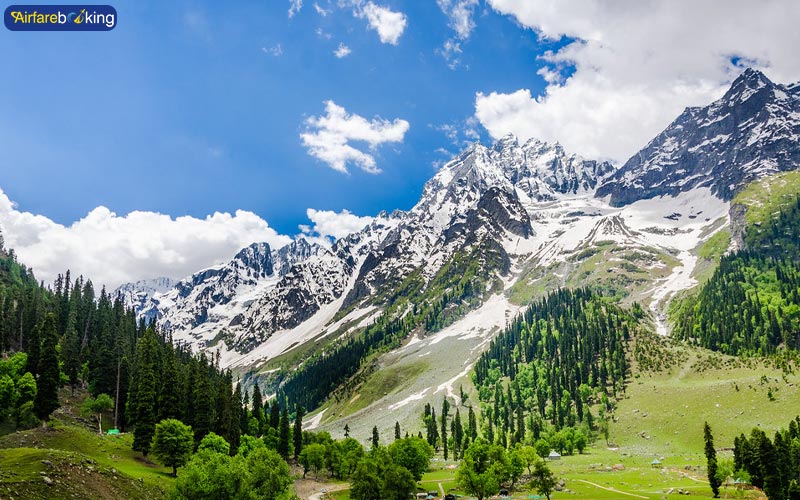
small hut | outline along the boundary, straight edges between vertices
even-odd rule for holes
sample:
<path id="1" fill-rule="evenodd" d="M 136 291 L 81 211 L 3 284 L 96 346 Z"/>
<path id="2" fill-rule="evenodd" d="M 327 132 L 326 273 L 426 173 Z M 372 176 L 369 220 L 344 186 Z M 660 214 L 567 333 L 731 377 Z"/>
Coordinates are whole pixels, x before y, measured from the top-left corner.
<path id="1" fill-rule="evenodd" d="M 561 455 L 557 452 L 558 451 L 552 450 L 548 456 L 548 458 L 550 461 L 559 460 L 561 459 Z"/>
<path id="2" fill-rule="evenodd" d="M 657 458 L 655 458 L 651 463 L 651 467 L 654 468 L 661 468 L 662 466 L 662 462 Z"/>

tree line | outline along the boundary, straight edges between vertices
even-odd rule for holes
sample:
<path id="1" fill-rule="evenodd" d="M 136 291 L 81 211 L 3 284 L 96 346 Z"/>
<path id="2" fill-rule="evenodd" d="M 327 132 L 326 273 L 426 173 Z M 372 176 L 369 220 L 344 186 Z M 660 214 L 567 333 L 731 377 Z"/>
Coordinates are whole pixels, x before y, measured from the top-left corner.
<path id="1" fill-rule="evenodd" d="M 733 355 L 741 354 L 766 355 L 776 352 L 779 347 L 795 350 L 800 349 L 800 197 L 768 221 L 747 228 L 744 240 L 745 249 L 723 257 L 713 275 L 697 294 L 686 299 L 680 308 L 675 330 L 679 337 L 704 347 Z"/>

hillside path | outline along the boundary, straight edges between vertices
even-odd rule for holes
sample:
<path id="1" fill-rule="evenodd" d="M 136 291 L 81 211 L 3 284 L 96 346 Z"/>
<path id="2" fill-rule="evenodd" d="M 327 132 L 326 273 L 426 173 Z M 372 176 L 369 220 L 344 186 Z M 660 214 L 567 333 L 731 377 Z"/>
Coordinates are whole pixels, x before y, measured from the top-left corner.
<path id="1" fill-rule="evenodd" d="M 613 488 L 602 486 L 598 484 L 588 481 L 580 479 L 577 479 L 577 481 L 585 483 L 595 487 L 616 493 L 633 497 L 641 498 L 646 500 L 650 498 L 649 497 L 631 493 L 624 492 Z"/>

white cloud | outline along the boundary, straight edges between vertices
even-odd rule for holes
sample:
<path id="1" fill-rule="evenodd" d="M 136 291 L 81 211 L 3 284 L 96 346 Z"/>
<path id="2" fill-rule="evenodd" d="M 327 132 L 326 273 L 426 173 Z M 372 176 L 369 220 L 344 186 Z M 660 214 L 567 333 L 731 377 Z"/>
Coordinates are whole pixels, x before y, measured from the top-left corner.
<path id="1" fill-rule="evenodd" d="M 351 54 L 351 50 L 348 46 L 343 43 L 340 43 L 336 50 L 334 51 L 334 55 L 338 58 L 342 58 L 346 57 Z"/>
<path id="2" fill-rule="evenodd" d="M 318 37 L 322 39 L 329 40 L 333 37 L 331 34 L 326 32 L 321 28 L 316 28 L 315 32 Z"/>
<path id="3" fill-rule="evenodd" d="M 290 19 L 294 17 L 302 8 L 303 4 L 303 0 L 290 0 L 290 7 L 288 11 L 288 16 Z"/>
<path id="4" fill-rule="evenodd" d="M 378 146 L 385 143 L 397 143 L 402 142 L 410 124 L 401 118 L 391 121 L 376 117 L 370 120 L 356 114 L 350 114 L 344 108 L 330 100 L 325 103 L 326 116 L 312 116 L 305 120 L 306 131 L 299 135 L 309 154 L 324 162 L 333 169 L 343 173 L 348 173 L 347 164 L 352 163 L 368 173 L 380 173 L 373 155 Z M 365 142 L 369 149 L 368 153 L 351 145 L 351 141 Z"/>
<path id="5" fill-rule="evenodd" d="M 283 52 L 282 45 L 279 43 L 272 47 L 262 47 L 261 50 L 266 54 L 272 55 L 276 57 L 282 56 Z"/>
<path id="6" fill-rule="evenodd" d="M 730 60 L 740 57 L 781 83 L 800 80 L 800 61 L 795 52 L 800 43 L 800 30 L 796 30 L 796 21 L 800 16 L 800 3 L 792 0 L 730 0 L 723 2 L 712 0 L 613 0 L 487 0 L 495 10 L 514 17 L 522 25 L 533 29 L 543 38 L 555 40 L 565 36 L 577 40 L 539 59 L 545 64 L 538 74 L 548 83 L 544 95 L 535 96 L 526 88 L 507 94 L 493 92 L 476 94 L 476 116 L 493 137 L 499 137 L 511 131 L 522 138 L 534 136 L 544 140 L 559 140 L 567 149 L 586 156 L 624 161 L 673 120 L 687 106 L 705 105 L 722 94 L 741 69 Z"/>
<path id="7" fill-rule="evenodd" d="M 181 278 L 209 266 L 229 260 L 240 249 L 254 242 L 267 242 L 276 249 L 292 241 L 289 237 L 280 235 L 255 213 L 239 210 L 234 215 L 217 212 L 202 219 L 186 216 L 174 218 L 160 213 L 135 211 L 121 217 L 102 205 L 92 210 L 83 218 L 67 226 L 59 224 L 44 216 L 20 211 L 0 188 L 0 224 L 6 247 L 13 249 L 24 264 L 33 268 L 37 278 L 50 282 L 59 274 L 71 269 L 73 276 L 82 275 L 93 280 L 97 287 L 103 283 L 112 289 L 121 283 L 159 276 Z"/>
<path id="8" fill-rule="evenodd" d="M 446 60 L 450 69 L 455 70 L 460 65 L 461 61 L 460 55 L 462 54 L 461 43 L 453 39 L 447 39 L 441 48 L 435 51 Z"/>
<path id="9" fill-rule="evenodd" d="M 377 32 L 382 43 L 397 45 L 407 25 L 407 18 L 405 13 L 393 11 L 387 7 L 377 5 L 370 1 L 364 4 L 359 1 L 356 4 L 355 15 L 360 18 L 366 18 L 368 23 L 369 27 Z"/>
<path id="10" fill-rule="evenodd" d="M 313 5 L 313 6 L 315 10 L 320 16 L 325 17 L 330 14 L 330 10 L 321 7 L 316 1 Z"/>
<path id="11" fill-rule="evenodd" d="M 375 217 L 365 216 L 357 216 L 346 210 L 339 212 L 309 208 L 306 214 L 314 225 L 301 225 L 300 228 L 305 237 L 320 238 L 329 241 L 329 238 L 338 239 L 358 231 L 362 229 L 373 221 Z"/>
<path id="12" fill-rule="evenodd" d="M 464 40 L 468 38 L 475 26 L 473 18 L 475 8 L 478 4 L 478 0 L 437 0 L 437 4 L 442 11 L 449 19 L 449 26 L 455 31 L 458 38 Z"/>

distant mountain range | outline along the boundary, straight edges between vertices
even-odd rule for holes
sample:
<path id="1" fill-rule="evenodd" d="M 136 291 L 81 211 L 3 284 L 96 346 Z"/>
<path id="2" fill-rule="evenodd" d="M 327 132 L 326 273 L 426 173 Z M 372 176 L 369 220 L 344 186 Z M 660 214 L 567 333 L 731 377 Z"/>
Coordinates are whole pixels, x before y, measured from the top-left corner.
<path id="1" fill-rule="evenodd" d="M 425 185 L 420 199 L 411 210 L 380 214 L 366 227 L 325 247 L 300 238 L 279 250 L 258 242 L 240 251 L 229 263 L 203 270 L 175 283 L 165 279 L 124 285 L 117 290 L 142 318 L 154 319 L 177 340 L 202 350 L 220 351 L 223 364 L 247 372 L 287 373 L 332 342 L 353 336 L 387 310 L 398 317 L 448 291 L 448 272 L 468 256 L 481 266 L 479 302 L 459 311 L 450 336 L 474 348 L 427 385 L 452 383 L 480 352 L 480 346 L 529 299 L 556 287 L 590 285 L 628 301 L 637 300 L 650 306 L 660 333 L 668 332 L 663 313 L 672 295 L 696 284 L 697 248 L 723 227 L 730 225 L 729 203 L 735 193 L 751 181 L 800 166 L 800 86 L 775 84 L 758 71 L 744 70 L 723 97 L 703 108 L 687 108 L 674 122 L 620 167 L 565 152 L 562 146 L 532 139 L 522 144 L 513 136 L 504 137 L 489 147 L 476 143 L 441 168 Z M 454 345 L 420 331 L 412 342 L 427 342 L 432 351 Z M 280 355 L 297 353 L 290 363 L 273 364 Z M 403 297 L 415 297 L 403 311 L 396 307 Z M 394 396 L 395 400 L 421 388 L 413 386 Z"/>

